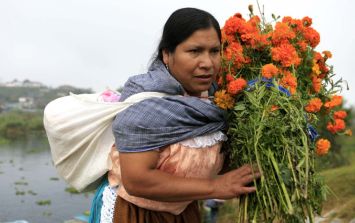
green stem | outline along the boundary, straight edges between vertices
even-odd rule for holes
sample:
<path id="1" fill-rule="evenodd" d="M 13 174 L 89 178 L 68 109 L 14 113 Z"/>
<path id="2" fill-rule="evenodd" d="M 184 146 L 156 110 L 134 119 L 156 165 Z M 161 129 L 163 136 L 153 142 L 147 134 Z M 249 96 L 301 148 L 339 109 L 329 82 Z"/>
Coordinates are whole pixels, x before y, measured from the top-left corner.
<path id="1" fill-rule="evenodd" d="M 258 205 L 255 209 L 254 217 L 253 218 L 252 223 L 257 223 L 258 209 Z"/>
<path id="2" fill-rule="evenodd" d="M 249 196 L 245 196 L 245 203 L 244 208 L 243 219 L 243 223 L 246 223 L 248 219 L 247 218 L 248 214 L 247 216 L 248 208 L 248 200 Z"/>
<path id="3" fill-rule="evenodd" d="M 314 216 L 312 208 L 310 204 L 306 206 L 308 207 L 307 208 L 308 210 L 310 223 L 314 223 Z"/>
<path id="4" fill-rule="evenodd" d="M 237 223 L 241 223 L 242 215 L 243 211 L 242 213 L 242 206 L 243 206 L 242 202 L 242 198 L 240 198 L 239 201 L 239 205 L 238 210 L 239 208 L 238 213 L 238 219 Z"/>
<path id="5" fill-rule="evenodd" d="M 300 196 L 299 195 L 298 186 L 297 188 L 298 182 L 298 180 L 295 173 L 292 162 L 290 153 L 288 152 L 290 151 L 287 151 L 287 155 L 290 166 L 291 171 L 293 176 L 295 187 L 295 189 L 297 198 L 298 200 Z M 287 148 L 286 148 L 287 150 L 289 149 Z"/>
<path id="6" fill-rule="evenodd" d="M 305 174 L 305 192 L 304 196 L 307 200 L 308 196 L 308 189 L 309 167 L 309 148 L 307 142 L 307 138 L 304 133 L 305 132 L 301 131 L 302 137 L 302 141 L 305 148 L 305 169 L 306 167 Z"/>
<path id="7" fill-rule="evenodd" d="M 261 179 L 261 183 L 262 189 L 264 185 L 265 186 L 266 194 L 268 195 L 270 206 L 271 209 L 272 207 L 272 206 L 270 194 L 268 186 L 265 183 L 265 177 L 264 173 L 260 159 L 260 153 L 259 155 L 258 145 L 261 133 L 264 127 L 263 123 L 266 116 L 267 110 L 268 109 L 263 109 L 263 112 L 261 117 L 259 120 L 258 124 L 259 124 L 257 129 L 254 130 L 254 151 L 256 160 L 258 167 L 259 170 L 262 176 Z M 257 187 L 257 197 L 260 204 L 262 204 L 261 201 L 259 192 Z M 270 103 L 271 97 L 270 97 L 267 102 L 265 106 L 268 107 L 269 103 Z M 266 207 L 264 208 L 269 209 L 267 205 L 264 206 Z M 263 196 L 263 200 L 265 199 Z M 255 179 L 254 182 L 255 184 Z"/>
<path id="8" fill-rule="evenodd" d="M 289 196 L 285 185 L 282 179 L 281 174 L 280 172 L 276 161 L 271 150 L 269 148 L 269 152 L 270 158 L 277 174 L 277 175 L 279 182 L 280 182 L 284 197 L 285 197 L 288 208 L 288 212 L 289 214 L 293 214 L 294 212 L 293 205 L 292 207 L 291 201 Z"/>

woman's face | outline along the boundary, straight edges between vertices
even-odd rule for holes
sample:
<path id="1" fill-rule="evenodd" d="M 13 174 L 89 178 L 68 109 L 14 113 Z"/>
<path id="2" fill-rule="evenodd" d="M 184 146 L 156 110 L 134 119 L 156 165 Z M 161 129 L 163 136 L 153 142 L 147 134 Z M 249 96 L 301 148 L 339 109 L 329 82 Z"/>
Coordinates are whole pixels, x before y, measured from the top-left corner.
<path id="1" fill-rule="evenodd" d="M 214 28 L 212 28 L 198 30 L 193 33 L 190 37 L 178 45 L 173 53 L 167 51 L 163 51 L 163 61 L 168 67 L 170 72 L 182 85 L 188 94 L 192 96 L 200 96 L 202 92 L 208 90 L 215 79 L 220 67 L 220 42 L 217 33 Z"/>

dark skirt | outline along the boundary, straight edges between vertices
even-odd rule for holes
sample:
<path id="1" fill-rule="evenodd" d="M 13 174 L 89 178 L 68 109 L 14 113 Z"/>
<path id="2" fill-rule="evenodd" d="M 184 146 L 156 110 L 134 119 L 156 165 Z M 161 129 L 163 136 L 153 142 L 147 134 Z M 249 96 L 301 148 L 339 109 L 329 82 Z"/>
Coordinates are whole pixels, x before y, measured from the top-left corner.
<path id="1" fill-rule="evenodd" d="M 191 202 L 187 207 L 182 213 L 178 215 L 174 215 L 170 213 L 166 212 L 160 212 L 148 210 L 137 206 L 125 200 L 118 196 L 117 197 L 115 204 L 114 212 L 113 223 L 200 223 L 201 219 L 198 202 L 197 201 Z"/>

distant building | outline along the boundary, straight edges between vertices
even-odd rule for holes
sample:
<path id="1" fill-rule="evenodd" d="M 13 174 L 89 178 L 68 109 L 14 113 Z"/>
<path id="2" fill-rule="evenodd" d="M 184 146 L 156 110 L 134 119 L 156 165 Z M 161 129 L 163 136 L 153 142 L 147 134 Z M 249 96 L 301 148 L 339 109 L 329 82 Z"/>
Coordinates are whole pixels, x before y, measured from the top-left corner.
<path id="1" fill-rule="evenodd" d="M 21 82 L 16 79 L 12 80 L 14 81 L 4 83 L 4 86 L 7 87 L 18 87 L 22 85 L 22 82 Z"/>
<path id="2" fill-rule="evenodd" d="M 43 84 L 39 82 L 31 81 L 27 79 L 23 81 L 20 81 L 16 79 L 12 80 L 14 81 L 7 82 L 3 84 L 3 86 L 8 87 L 32 87 L 36 88 L 45 87 L 45 85 L 43 85 Z"/>
<path id="3" fill-rule="evenodd" d="M 21 86 L 26 87 L 39 87 L 37 88 L 41 87 L 45 87 L 44 86 L 42 83 L 34 81 L 31 81 L 27 79 L 23 81 L 23 85 Z"/>
<path id="4" fill-rule="evenodd" d="M 31 97 L 20 97 L 18 100 L 20 108 L 23 109 L 30 109 L 34 108 L 34 99 Z"/>

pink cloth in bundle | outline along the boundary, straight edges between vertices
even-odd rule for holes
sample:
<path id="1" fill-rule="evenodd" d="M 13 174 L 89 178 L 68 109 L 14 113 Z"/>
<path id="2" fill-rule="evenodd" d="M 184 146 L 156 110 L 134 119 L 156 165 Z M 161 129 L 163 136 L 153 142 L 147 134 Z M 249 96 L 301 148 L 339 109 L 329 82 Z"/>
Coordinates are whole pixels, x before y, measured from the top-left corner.
<path id="1" fill-rule="evenodd" d="M 118 102 L 120 98 L 120 96 L 117 92 L 107 89 L 109 90 L 106 90 L 100 94 L 100 99 L 98 100 L 101 100 L 105 102 Z"/>

